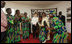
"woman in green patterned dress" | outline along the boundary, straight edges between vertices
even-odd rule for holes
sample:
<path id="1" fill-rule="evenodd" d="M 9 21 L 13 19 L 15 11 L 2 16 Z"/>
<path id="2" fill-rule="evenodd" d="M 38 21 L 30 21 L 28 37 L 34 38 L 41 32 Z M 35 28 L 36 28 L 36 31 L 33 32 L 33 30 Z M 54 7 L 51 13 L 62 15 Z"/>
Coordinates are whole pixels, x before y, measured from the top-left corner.
<path id="1" fill-rule="evenodd" d="M 52 22 L 53 23 L 51 23 L 53 28 L 50 30 L 54 30 L 52 29 L 56 30 L 54 31 L 55 33 L 53 39 L 53 43 L 66 43 L 67 41 L 66 42 L 67 38 L 67 31 L 62 21 L 57 17 L 53 17 Z"/>
<path id="2" fill-rule="evenodd" d="M 30 21 L 28 17 L 27 18 L 27 13 L 24 13 L 24 17 L 20 18 L 22 19 L 22 26 L 23 36 L 22 34 L 23 39 L 29 38 L 29 25 Z"/>
<path id="3" fill-rule="evenodd" d="M 21 21 L 20 14 L 20 10 L 16 10 L 14 22 L 15 30 L 15 42 L 19 42 L 21 40 L 20 37 L 20 25 Z"/>
<path id="4" fill-rule="evenodd" d="M 14 43 L 14 16 L 11 15 L 12 11 L 11 12 L 11 8 L 7 8 L 6 10 L 7 14 L 5 15 L 7 15 L 8 25 L 7 36 L 8 34 L 7 39 L 7 43 Z"/>

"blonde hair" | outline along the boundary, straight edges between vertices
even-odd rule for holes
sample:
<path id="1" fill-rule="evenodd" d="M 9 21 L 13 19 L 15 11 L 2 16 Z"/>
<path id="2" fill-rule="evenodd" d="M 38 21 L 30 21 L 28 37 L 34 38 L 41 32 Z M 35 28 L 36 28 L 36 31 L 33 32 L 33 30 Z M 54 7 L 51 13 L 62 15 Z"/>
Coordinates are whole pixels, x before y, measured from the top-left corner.
<path id="1" fill-rule="evenodd" d="M 34 13 L 34 16 L 38 16 L 38 13 Z"/>

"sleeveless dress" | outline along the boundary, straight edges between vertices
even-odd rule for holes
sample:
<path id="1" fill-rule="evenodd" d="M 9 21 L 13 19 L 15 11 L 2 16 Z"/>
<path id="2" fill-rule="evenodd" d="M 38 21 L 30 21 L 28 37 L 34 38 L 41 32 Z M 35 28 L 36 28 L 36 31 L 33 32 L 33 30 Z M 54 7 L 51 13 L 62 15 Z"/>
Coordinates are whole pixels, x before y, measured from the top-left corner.
<path id="1" fill-rule="evenodd" d="M 66 42 L 67 38 L 67 31 L 62 21 L 57 17 L 53 17 L 52 22 L 53 22 L 53 26 L 56 32 L 54 35 L 53 39 L 53 43 L 66 43 L 67 41 Z"/>

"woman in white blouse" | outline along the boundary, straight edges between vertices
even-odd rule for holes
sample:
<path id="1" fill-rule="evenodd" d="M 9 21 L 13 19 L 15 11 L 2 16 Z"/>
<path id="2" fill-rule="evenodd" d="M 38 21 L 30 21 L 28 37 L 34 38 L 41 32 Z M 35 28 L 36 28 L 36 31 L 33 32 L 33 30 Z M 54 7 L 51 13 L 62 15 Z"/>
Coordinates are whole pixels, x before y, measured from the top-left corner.
<path id="1" fill-rule="evenodd" d="M 32 25 L 33 33 L 33 38 L 37 37 L 36 38 L 39 36 L 35 33 L 37 29 L 37 26 L 36 25 L 38 21 L 38 16 L 37 18 L 38 15 L 39 14 L 35 13 L 31 21 Z"/>

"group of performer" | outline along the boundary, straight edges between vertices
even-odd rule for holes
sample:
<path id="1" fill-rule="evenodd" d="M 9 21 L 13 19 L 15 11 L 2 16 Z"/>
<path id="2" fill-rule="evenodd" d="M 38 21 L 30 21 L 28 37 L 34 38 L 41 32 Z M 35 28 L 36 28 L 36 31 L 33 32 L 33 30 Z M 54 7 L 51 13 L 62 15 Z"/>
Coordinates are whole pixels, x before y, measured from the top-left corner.
<path id="1" fill-rule="evenodd" d="M 29 28 L 30 20 L 27 16 L 27 13 L 24 13 L 24 16 L 20 16 L 20 10 L 16 10 L 15 13 L 16 11 L 15 16 L 13 16 L 11 15 L 12 11 L 11 8 L 7 8 L 6 10 L 7 14 L 6 13 L 8 23 L 7 32 L 7 38 L 6 42 L 9 43 L 14 43 L 20 41 L 21 39 L 20 34 L 21 36 L 21 29 L 22 31 L 22 35 L 23 33 L 22 38 L 24 39 L 29 38 Z"/>
<path id="2" fill-rule="evenodd" d="M 12 11 L 11 8 L 7 8 L 6 11 L 7 12 L 6 17 L 4 16 L 3 16 L 4 14 L 1 9 L 1 31 L 2 33 L 1 38 L 4 38 L 2 37 L 4 34 L 2 29 L 5 29 L 3 28 L 4 26 L 3 25 L 7 25 L 6 31 L 6 35 L 7 35 L 6 39 L 6 43 L 15 43 L 21 41 L 21 39 L 25 39 L 28 38 L 29 40 L 30 31 L 30 27 L 31 25 L 29 24 L 32 24 L 33 38 L 37 38 L 38 37 L 41 43 L 45 43 L 47 39 L 48 40 L 52 39 L 52 42 L 55 43 L 66 43 L 67 41 L 66 42 L 67 38 L 67 31 L 63 22 L 59 17 L 52 15 L 54 14 L 49 14 L 47 18 L 47 16 L 45 12 L 42 13 L 42 15 L 40 15 L 37 13 L 34 14 L 32 18 L 28 18 L 27 15 L 26 11 L 23 15 L 24 16 L 21 16 L 20 11 L 21 10 L 17 10 L 16 9 L 15 14 L 14 16 L 11 15 Z M 54 33 L 53 39 L 49 36 L 51 36 L 50 33 L 51 31 L 53 35 L 53 31 Z M 2 6 L 3 2 L 1 0 L 1 8 L 3 8 L 3 4 Z M 6 22 L 4 22 L 3 23 L 4 19 Z M 6 18 L 7 16 L 7 21 L 6 20 Z M 22 36 L 23 37 L 20 36 L 21 34 Z M 7 22 L 7 23 L 7 24 L 5 23 Z M 22 30 L 22 34 L 21 32 Z"/>
<path id="3" fill-rule="evenodd" d="M 39 17 L 37 13 L 35 13 L 32 19 L 32 22 L 31 22 L 33 26 L 32 25 L 33 29 L 33 37 L 35 37 L 36 36 L 37 38 L 37 33 L 35 32 L 39 32 L 39 34 L 38 34 L 40 42 L 45 43 L 47 39 L 48 40 L 52 39 L 50 34 L 52 31 L 52 35 L 54 33 L 53 39 L 52 42 L 55 43 L 66 43 L 67 41 L 67 31 L 64 24 L 59 17 L 52 15 L 54 14 L 49 14 L 47 18 L 47 16 L 45 12 L 43 12 L 41 16 L 40 14 Z"/>
<path id="4" fill-rule="evenodd" d="M 7 41 L 5 42 L 10 43 L 14 43 L 20 41 L 21 39 L 20 34 L 21 36 L 21 29 L 22 31 L 22 38 L 24 39 L 29 38 L 29 33 L 30 29 L 29 26 L 31 25 L 28 25 L 32 23 L 33 37 L 33 38 L 37 37 L 36 38 L 38 37 L 40 41 L 40 42 L 44 43 L 47 41 L 45 40 L 50 40 L 50 38 L 51 40 L 50 35 L 51 37 L 50 32 L 55 32 L 54 36 L 53 37 L 53 43 L 62 43 L 66 42 L 67 36 L 67 31 L 62 21 L 57 17 L 51 14 L 51 16 L 50 14 L 48 18 L 46 15 L 47 14 L 43 12 L 41 17 L 41 15 L 38 16 L 38 13 L 35 13 L 32 18 L 33 19 L 31 19 L 27 17 L 27 13 L 25 11 L 24 16 L 21 16 L 20 14 L 20 10 L 16 10 L 15 13 L 16 11 L 15 16 L 12 16 L 11 13 L 12 13 L 11 8 L 7 8 L 6 10 L 7 14 L 6 13 L 8 23 L 7 34 Z"/>

